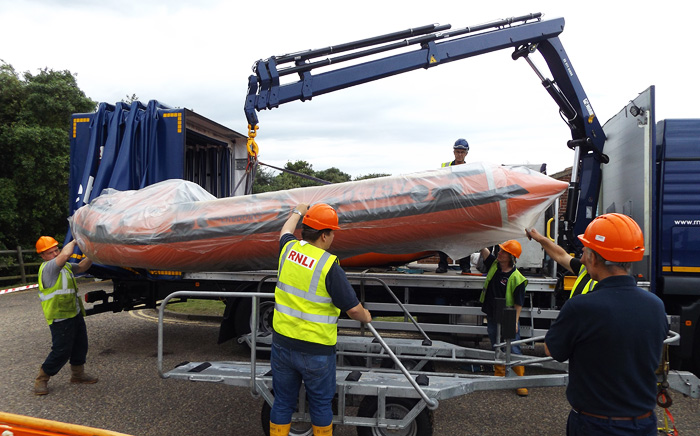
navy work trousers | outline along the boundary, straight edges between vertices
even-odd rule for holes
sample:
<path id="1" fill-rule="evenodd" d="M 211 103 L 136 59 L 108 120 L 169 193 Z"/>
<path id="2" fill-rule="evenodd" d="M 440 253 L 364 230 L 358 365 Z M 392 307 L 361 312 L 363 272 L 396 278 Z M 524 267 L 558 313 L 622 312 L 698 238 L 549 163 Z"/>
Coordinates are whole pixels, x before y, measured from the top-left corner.
<path id="1" fill-rule="evenodd" d="M 283 425 L 291 423 L 292 415 L 297 409 L 297 405 L 302 379 L 305 386 L 311 420 L 313 426 L 325 427 L 331 424 L 333 418 L 332 401 L 336 391 L 336 370 L 335 353 L 328 355 L 317 355 L 305 353 L 289 349 L 273 342 L 271 356 L 271 364 L 273 375 L 273 388 L 275 397 L 269 418 L 272 423 Z"/>
<path id="2" fill-rule="evenodd" d="M 52 347 L 50 353 L 42 365 L 43 370 L 47 375 L 52 376 L 58 373 L 63 366 L 69 361 L 71 365 L 84 365 L 88 349 L 88 340 L 86 326 L 82 314 L 79 314 L 74 317 L 57 322 L 53 322 L 49 327 L 52 335 Z"/>

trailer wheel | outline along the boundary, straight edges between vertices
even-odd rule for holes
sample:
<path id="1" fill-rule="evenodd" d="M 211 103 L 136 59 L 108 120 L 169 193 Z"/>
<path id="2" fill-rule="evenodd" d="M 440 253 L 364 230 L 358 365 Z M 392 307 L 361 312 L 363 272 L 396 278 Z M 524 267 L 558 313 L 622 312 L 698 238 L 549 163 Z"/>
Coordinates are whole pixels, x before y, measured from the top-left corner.
<path id="1" fill-rule="evenodd" d="M 367 427 L 357 427 L 358 436 L 433 436 L 433 416 L 431 411 L 425 408 L 407 427 L 401 430 L 389 430 L 385 428 Z M 402 398 L 386 398 L 386 418 L 400 419 L 407 415 L 417 402 L 417 400 L 406 399 Z M 358 417 L 375 417 L 377 414 L 378 403 L 376 397 L 365 397 L 360 404 L 358 411 Z"/>

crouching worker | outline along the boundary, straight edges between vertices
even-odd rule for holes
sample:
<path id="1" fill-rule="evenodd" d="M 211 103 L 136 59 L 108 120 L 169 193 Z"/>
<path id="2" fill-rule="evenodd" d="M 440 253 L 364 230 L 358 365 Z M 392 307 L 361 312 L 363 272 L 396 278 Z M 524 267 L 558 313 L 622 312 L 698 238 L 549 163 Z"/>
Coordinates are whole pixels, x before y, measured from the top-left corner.
<path id="1" fill-rule="evenodd" d="M 332 435 L 332 404 L 336 389 L 336 364 L 335 347 L 337 340 L 337 321 L 341 311 L 345 311 L 351 319 L 366 323 L 372 322 L 371 315 L 359 301 L 336 257 L 327 251 L 333 242 L 335 230 L 339 230 L 337 213 L 330 205 L 320 203 L 309 208 L 305 203 L 297 205 L 285 223 L 280 233 L 280 252 L 277 285 L 275 291 L 275 303 L 271 360 L 273 379 L 274 400 L 270 416 L 270 434 L 287 436 L 290 430 L 292 415 L 296 410 L 300 387 L 303 380 L 305 386 L 314 435 Z M 298 222 L 302 219 L 302 241 L 297 240 L 293 234 Z"/>
<path id="2" fill-rule="evenodd" d="M 40 367 L 34 386 L 34 393 L 39 396 L 48 394 L 48 381 L 69 361 L 71 366 L 71 383 L 96 383 L 99 379 L 87 375 L 84 370 L 88 348 L 88 339 L 84 317 L 85 313 L 82 303 L 77 294 L 77 286 L 74 275 L 87 271 L 93 263 L 87 256 L 76 265 L 67 262 L 74 250 L 76 242 L 72 241 L 59 250 L 58 243 L 53 237 L 41 236 L 36 244 L 37 251 L 43 260 L 38 273 L 39 295 L 43 311 L 51 332 L 52 340 L 51 352 Z"/>
<path id="3" fill-rule="evenodd" d="M 514 307 L 516 311 L 516 331 L 515 340 L 520 340 L 519 322 L 520 314 L 523 306 L 527 280 L 515 266 L 516 260 L 522 252 L 521 244 L 513 239 L 498 245 L 500 249 L 495 257 L 488 248 L 481 249 L 481 255 L 484 260 L 484 266 L 489 269 L 480 298 L 482 305 L 482 312 L 486 314 L 488 335 L 493 348 L 497 341 L 497 334 L 496 309 L 495 298 L 504 298 L 506 302 L 506 307 Z M 495 376 L 505 376 L 505 365 L 495 365 Z M 524 376 L 524 366 L 514 366 L 513 371 L 519 376 Z M 516 393 L 520 396 L 527 396 L 530 392 L 525 388 L 519 388 Z M 519 345 L 513 345 L 511 349 L 513 354 L 523 354 Z"/>

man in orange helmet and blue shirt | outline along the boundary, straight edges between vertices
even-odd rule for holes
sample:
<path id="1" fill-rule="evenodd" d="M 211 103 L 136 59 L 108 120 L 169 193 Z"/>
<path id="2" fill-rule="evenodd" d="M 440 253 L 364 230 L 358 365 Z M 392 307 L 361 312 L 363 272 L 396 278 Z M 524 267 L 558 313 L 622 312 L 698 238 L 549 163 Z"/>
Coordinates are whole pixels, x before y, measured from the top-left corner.
<path id="1" fill-rule="evenodd" d="M 526 288 L 528 281 L 516 267 L 516 259 L 520 257 L 522 250 L 521 244 L 515 240 L 510 240 L 498 245 L 500 249 L 495 257 L 488 248 L 483 248 L 480 254 L 484 260 L 484 264 L 488 271 L 481 295 L 479 300 L 482 304 L 482 310 L 487 316 L 487 329 L 492 348 L 498 341 L 495 298 L 504 298 L 506 307 L 515 307 L 516 315 L 516 328 L 515 341 L 520 340 L 519 318 L 524 302 Z M 505 365 L 494 365 L 495 376 L 505 376 Z M 514 366 L 513 371 L 519 376 L 524 376 L 524 366 Z M 513 354 L 523 354 L 519 345 L 514 345 L 510 348 Z M 527 388 L 520 388 L 516 391 L 519 396 L 529 396 Z"/>
<path id="2" fill-rule="evenodd" d="M 657 434 L 657 422 L 655 414 L 657 387 L 656 371 L 661 360 L 663 345 L 669 330 L 663 302 L 655 295 L 636 286 L 635 279 L 629 274 L 631 263 L 641 260 L 644 254 L 644 239 L 641 229 L 633 219 L 623 214 L 610 213 L 599 216 L 590 223 L 583 234 L 578 237 L 584 246 L 582 260 L 592 279 L 597 281 L 596 290 L 584 298 L 574 298 L 566 303 L 545 336 L 545 352 L 559 362 L 569 360 L 569 379 L 567 389 L 567 398 L 572 407 L 567 424 L 567 436 L 632 435 L 652 436 Z"/>
<path id="3" fill-rule="evenodd" d="M 334 231 L 339 230 L 337 213 L 330 205 L 319 203 L 309 208 L 307 204 L 298 204 L 292 212 L 280 232 L 280 252 L 277 285 L 275 291 L 275 302 L 271 364 L 273 376 L 273 388 L 275 397 L 270 415 L 270 436 L 289 435 L 292 416 L 297 407 L 300 386 L 303 380 L 305 386 L 314 435 L 332 435 L 332 402 L 336 389 L 336 366 L 335 347 L 337 340 L 337 321 L 341 311 L 345 311 L 351 319 L 366 323 L 372 322 L 371 315 L 359 301 L 336 257 L 328 252 L 334 238 Z M 297 240 L 293 233 L 302 217 L 302 240 Z"/>
<path id="4" fill-rule="evenodd" d="M 44 315 L 51 331 L 52 341 L 51 352 L 40 367 L 34 386 L 34 393 L 39 396 L 48 394 L 48 381 L 69 361 L 71 366 L 71 374 L 70 383 L 95 384 L 99 379 L 85 374 L 84 369 L 88 348 L 88 340 L 86 326 L 83 318 L 85 313 L 82 303 L 77 294 L 78 289 L 74 275 L 87 271 L 93 263 L 87 256 L 76 265 L 67 263 L 77 245 L 74 240 L 65 245 L 61 251 L 58 247 L 58 242 L 51 236 L 41 236 L 36 243 L 37 252 L 44 262 L 40 265 L 38 281 L 40 298 Z"/>

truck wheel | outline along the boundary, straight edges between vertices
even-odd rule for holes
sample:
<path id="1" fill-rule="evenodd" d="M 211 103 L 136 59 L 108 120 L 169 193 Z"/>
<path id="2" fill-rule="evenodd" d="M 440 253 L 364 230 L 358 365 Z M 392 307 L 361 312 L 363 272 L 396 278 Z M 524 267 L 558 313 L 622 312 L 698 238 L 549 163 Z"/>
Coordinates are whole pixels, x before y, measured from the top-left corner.
<path id="1" fill-rule="evenodd" d="M 433 417 L 431 412 L 426 407 L 407 427 L 401 430 L 387 430 L 386 428 L 368 427 L 357 427 L 358 436 L 433 436 Z M 407 415 L 417 402 L 417 400 L 398 398 L 386 398 L 386 418 L 400 419 Z M 358 417 L 375 417 L 377 414 L 377 397 L 365 397 L 360 404 L 358 411 Z"/>
<path id="2" fill-rule="evenodd" d="M 273 319 L 275 303 L 273 300 L 262 300 L 259 305 L 258 326 L 258 333 L 267 333 L 272 334 L 273 330 Z"/>
<path id="3" fill-rule="evenodd" d="M 250 324 L 251 318 L 251 310 L 250 301 L 242 299 L 237 305 L 235 309 L 235 320 L 234 320 L 236 335 L 238 337 L 247 334 L 251 332 Z M 274 311 L 274 301 L 268 300 L 260 302 L 258 317 L 258 333 L 267 333 L 271 334 L 273 329 L 272 322 Z"/>

